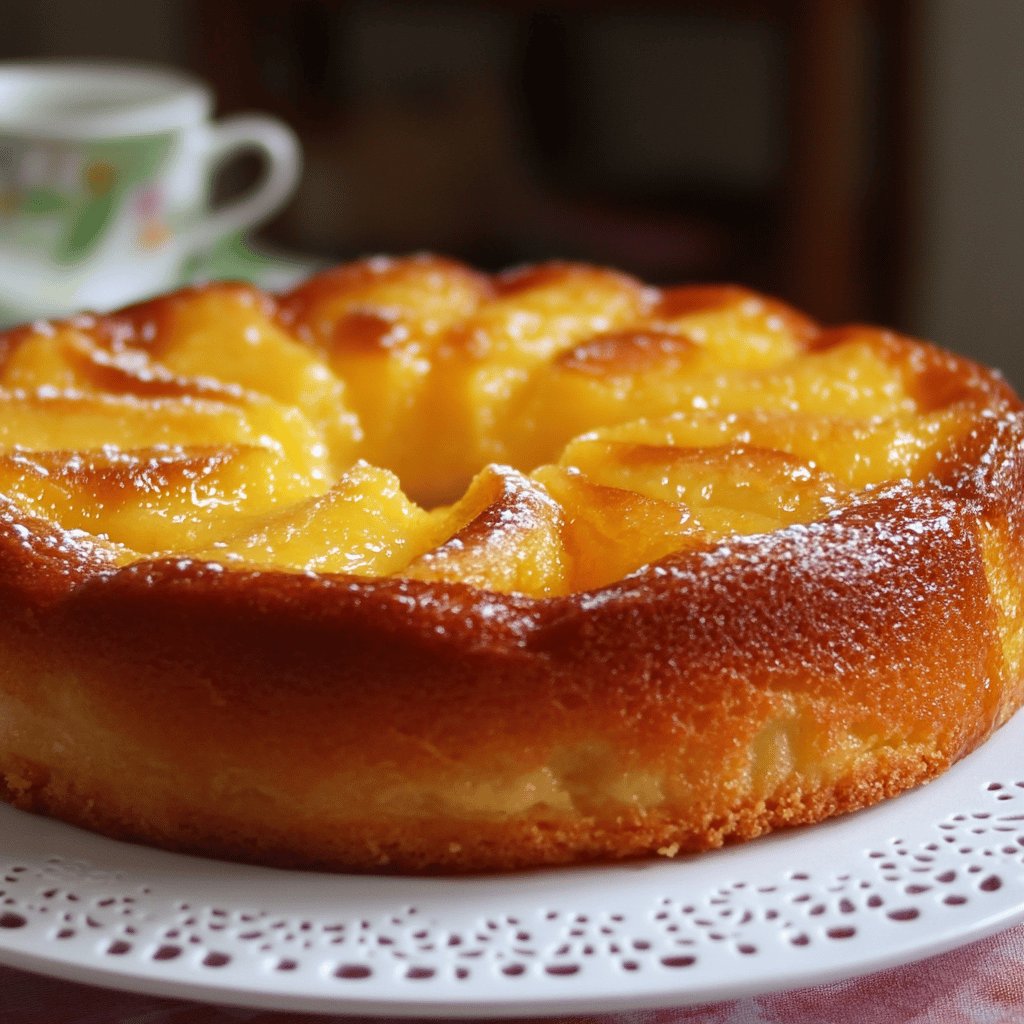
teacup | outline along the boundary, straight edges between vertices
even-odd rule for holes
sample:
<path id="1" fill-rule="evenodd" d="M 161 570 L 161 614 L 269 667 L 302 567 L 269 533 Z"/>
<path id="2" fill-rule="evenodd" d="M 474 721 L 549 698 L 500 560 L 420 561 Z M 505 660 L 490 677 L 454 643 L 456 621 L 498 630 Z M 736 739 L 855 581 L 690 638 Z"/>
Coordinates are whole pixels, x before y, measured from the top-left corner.
<path id="1" fill-rule="evenodd" d="M 184 265 L 227 235 L 248 229 L 270 216 L 287 201 L 298 181 L 302 159 L 296 137 L 286 125 L 265 115 L 244 115 L 211 122 L 213 95 L 203 83 L 177 70 L 139 66 L 34 62 L 0 64 L 0 322 L 12 322 L 84 309 L 107 310 L 179 285 Z M 264 157 L 263 175 L 248 193 L 210 209 L 210 185 L 219 165 L 242 151 L 256 151 Z"/>

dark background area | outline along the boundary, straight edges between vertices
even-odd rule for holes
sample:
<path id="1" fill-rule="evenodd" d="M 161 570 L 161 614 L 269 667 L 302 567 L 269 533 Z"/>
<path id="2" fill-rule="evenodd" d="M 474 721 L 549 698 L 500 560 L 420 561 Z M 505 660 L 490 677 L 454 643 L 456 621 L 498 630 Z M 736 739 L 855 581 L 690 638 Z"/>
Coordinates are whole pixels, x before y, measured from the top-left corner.
<path id="1" fill-rule="evenodd" d="M 1017 385 L 1024 383 L 1024 291 L 1019 282 L 1024 261 L 1024 4 L 1011 0 L 878 0 L 537 3 L 371 0 L 40 0 L 3 9 L 0 58 L 111 58 L 156 61 L 190 69 L 213 84 L 221 113 L 258 109 L 280 114 L 299 132 L 307 159 L 302 186 L 286 210 L 259 233 L 263 242 L 337 261 L 374 251 L 438 250 L 493 268 L 533 259 L 570 258 L 612 264 L 654 281 L 735 280 L 778 294 L 826 321 L 873 320 L 931 338 L 1004 368 Z M 226 175 L 238 185 L 253 169 L 241 166 Z"/>

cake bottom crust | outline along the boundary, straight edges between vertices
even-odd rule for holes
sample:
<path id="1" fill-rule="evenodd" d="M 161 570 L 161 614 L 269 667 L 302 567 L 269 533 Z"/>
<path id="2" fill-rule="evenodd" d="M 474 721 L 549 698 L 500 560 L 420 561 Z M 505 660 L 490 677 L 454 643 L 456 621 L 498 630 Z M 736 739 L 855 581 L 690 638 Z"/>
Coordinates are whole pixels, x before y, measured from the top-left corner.
<path id="1" fill-rule="evenodd" d="M 781 788 L 769 799 L 749 800 L 718 811 L 697 807 L 622 808 L 613 818 L 585 815 L 550 814 L 538 809 L 500 821 L 429 817 L 375 819 L 366 815 L 333 822 L 303 820 L 285 798 L 256 817 L 243 817 L 227 808 L 196 807 L 184 795 L 173 803 L 161 795 L 153 799 L 133 785 L 129 800 L 122 791 L 113 800 L 71 776 L 16 757 L 0 765 L 0 797 L 18 808 L 48 815 L 120 840 L 150 844 L 167 850 L 284 868 L 406 873 L 454 873 L 496 871 L 645 857 L 653 854 L 668 857 L 713 849 L 732 842 L 752 839 L 777 829 L 808 824 L 867 807 L 928 781 L 948 768 L 947 756 L 893 753 L 865 766 L 860 772 L 818 789 Z"/>

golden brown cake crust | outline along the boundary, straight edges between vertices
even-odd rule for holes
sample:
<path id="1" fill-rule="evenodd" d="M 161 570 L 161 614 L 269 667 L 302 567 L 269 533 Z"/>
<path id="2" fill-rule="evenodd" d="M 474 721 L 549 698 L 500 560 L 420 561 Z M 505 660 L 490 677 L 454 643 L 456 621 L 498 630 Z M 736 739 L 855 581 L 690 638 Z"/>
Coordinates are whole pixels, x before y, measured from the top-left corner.
<path id="1" fill-rule="evenodd" d="M 975 748 L 1019 706 L 1022 694 L 1020 587 L 1023 549 L 1024 424 L 1020 404 L 996 374 L 930 347 L 880 334 L 875 343 L 912 368 L 919 409 L 966 406 L 971 420 L 923 479 L 887 482 L 815 521 L 690 547 L 600 588 L 543 598 L 491 591 L 446 580 L 374 578 L 228 566 L 183 556 L 115 564 L 105 550 L 4 500 L 0 516 L 0 786 L 7 801 L 111 834 L 166 847 L 269 864 L 353 870 L 446 871 L 491 870 L 699 850 L 870 805 L 929 779 Z M 843 343 L 838 330 L 808 341 L 809 351 Z"/>

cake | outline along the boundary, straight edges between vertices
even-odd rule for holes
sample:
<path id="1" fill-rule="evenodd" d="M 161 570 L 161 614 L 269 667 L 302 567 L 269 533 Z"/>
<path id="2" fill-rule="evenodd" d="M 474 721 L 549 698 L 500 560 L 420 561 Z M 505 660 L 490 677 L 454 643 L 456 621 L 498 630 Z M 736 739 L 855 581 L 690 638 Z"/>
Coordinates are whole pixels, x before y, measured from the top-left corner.
<path id="1" fill-rule="evenodd" d="M 1018 708 L 1024 693 L 1022 592 L 1024 423 L 1021 402 L 996 371 L 874 326 L 823 327 L 783 304 L 737 287 L 654 288 L 605 268 L 553 263 L 489 276 L 449 260 L 426 257 L 364 260 L 326 272 L 282 295 L 217 282 L 110 313 L 27 325 L 0 335 L 0 792 L 9 803 L 128 841 L 267 865 L 356 871 L 457 872 L 511 869 L 700 851 L 865 807 L 929 780 L 978 746 Z"/>

